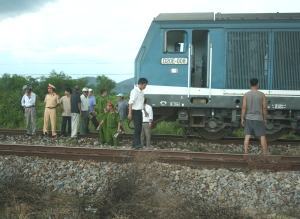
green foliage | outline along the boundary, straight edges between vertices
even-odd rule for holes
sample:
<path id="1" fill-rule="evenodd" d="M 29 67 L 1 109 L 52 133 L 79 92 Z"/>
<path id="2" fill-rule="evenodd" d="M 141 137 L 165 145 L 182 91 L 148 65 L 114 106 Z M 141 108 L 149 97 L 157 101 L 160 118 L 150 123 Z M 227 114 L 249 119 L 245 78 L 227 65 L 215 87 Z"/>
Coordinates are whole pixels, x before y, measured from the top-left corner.
<path id="1" fill-rule="evenodd" d="M 23 110 L 21 106 L 21 101 L 23 94 L 22 86 L 26 85 L 30 85 L 33 87 L 33 91 L 37 96 L 36 108 L 37 114 L 37 128 L 40 129 L 43 127 L 44 103 L 44 99 L 47 92 L 47 87 L 49 83 L 53 84 L 56 88 L 56 91 L 59 96 L 63 96 L 65 88 L 74 88 L 76 84 L 81 88 L 86 87 L 87 83 L 86 79 L 73 79 L 69 76 L 63 72 L 57 72 L 53 70 L 48 77 L 42 77 L 37 79 L 30 77 L 25 77 L 17 75 L 4 74 L 0 79 L 0 128 L 25 128 L 24 117 Z M 102 84 L 107 90 L 109 87 L 109 90 L 113 89 L 116 83 L 110 79 L 104 76 L 101 76 L 100 84 L 99 84 L 98 88 L 100 91 Z M 61 110 L 62 109 L 58 108 L 57 113 L 57 129 L 60 129 Z"/>
<path id="2" fill-rule="evenodd" d="M 155 127 L 152 132 L 154 134 L 164 134 L 179 135 L 183 135 L 183 130 L 179 123 L 177 122 L 169 122 L 161 121 L 163 122 L 159 122 Z"/>
<path id="3" fill-rule="evenodd" d="M 244 137 L 244 129 L 242 128 L 238 128 L 234 130 L 233 129 L 232 136 L 235 137 L 242 137 L 240 138 Z"/>
<path id="4" fill-rule="evenodd" d="M 4 74 L 0 80 L 0 97 L 1 101 L 0 104 L 0 126 L 3 127 L 10 128 L 22 126 L 24 122 L 24 118 L 21 106 L 20 107 L 20 103 L 22 96 L 22 89 L 23 85 L 28 83 L 27 79 L 21 76 L 16 75 L 12 75 Z"/>
<path id="5" fill-rule="evenodd" d="M 100 90 L 104 89 L 108 91 L 108 93 L 112 93 L 110 92 L 115 88 L 116 84 L 115 82 L 104 75 L 101 75 L 97 77 L 96 81 L 97 81 L 96 91 L 99 95 L 100 94 Z"/>
<path id="6" fill-rule="evenodd" d="M 77 85 L 81 88 L 86 86 L 87 82 L 85 79 L 73 79 L 69 76 L 67 75 L 63 72 L 58 73 L 54 70 L 52 70 L 49 77 L 41 77 L 39 83 L 37 87 L 35 87 L 36 92 L 42 99 L 42 101 L 44 97 L 47 92 L 47 88 L 49 83 L 53 84 L 56 88 L 56 92 L 61 96 L 64 95 L 64 92 L 66 88 L 74 88 L 76 84 Z"/>

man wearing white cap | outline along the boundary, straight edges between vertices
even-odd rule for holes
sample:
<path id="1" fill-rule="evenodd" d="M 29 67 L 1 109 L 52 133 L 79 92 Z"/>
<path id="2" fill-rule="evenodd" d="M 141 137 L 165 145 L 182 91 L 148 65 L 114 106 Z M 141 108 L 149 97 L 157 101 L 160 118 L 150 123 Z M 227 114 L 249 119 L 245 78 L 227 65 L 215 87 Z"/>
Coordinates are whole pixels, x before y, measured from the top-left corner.
<path id="1" fill-rule="evenodd" d="M 88 118 L 89 112 L 88 114 L 89 106 L 88 91 L 88 87 L 87 89 L 86 87 L 82 89 L 82 95 L 80 96 L 81 102 L 81 134 L 86 134 L 88 131 Z"/>
<path id="2" fill-rule="evenodd" d="M 55 86 L 51 84 L 48 84 L 48 93 L 45 97 L 44 103 L 45 103 L 44 121 L 43 132 L 44 135 L 47 135 L 48 131 L 49 119 L 50 118 L 51 127 L 52 133 L 52 137 L 56 137 L 57 136 L 56 129 L 56 108 L 59 103 L 59 96 L 54 92 L 55 88 Z"/>

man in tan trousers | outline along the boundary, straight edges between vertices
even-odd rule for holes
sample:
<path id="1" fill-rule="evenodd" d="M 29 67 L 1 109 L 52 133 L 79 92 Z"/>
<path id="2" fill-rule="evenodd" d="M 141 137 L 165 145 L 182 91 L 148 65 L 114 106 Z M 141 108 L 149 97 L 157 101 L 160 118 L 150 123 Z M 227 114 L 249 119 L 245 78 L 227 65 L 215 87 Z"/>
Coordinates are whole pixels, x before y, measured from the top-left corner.
<path id="1" fill-rule="evenodd" d="M 59 103 L 59 97 L 55 92 L 55 86 L 51 84 L 48 84 L 48 93 L 45 97 L 45 101 L 44 99 L 45 105 L 44 119 L 43 134 L 46 135 L 48 134 L 48 131 L 49 117 L 50 119 L 52 133 L 52 137 L 56 137 L 57 136 L 56 129 L 56 108 Z"/>

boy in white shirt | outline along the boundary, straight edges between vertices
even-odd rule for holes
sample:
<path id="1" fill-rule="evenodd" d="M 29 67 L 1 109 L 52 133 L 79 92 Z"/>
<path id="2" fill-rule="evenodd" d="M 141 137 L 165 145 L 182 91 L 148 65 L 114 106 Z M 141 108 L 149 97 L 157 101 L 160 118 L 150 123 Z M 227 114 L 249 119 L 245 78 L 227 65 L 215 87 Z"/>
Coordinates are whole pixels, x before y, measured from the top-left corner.
<path id="1" fill-rule="evenodd" d="M 146 139 L 146 147 L 150 147 L 151 135 L 151 130 L 153 118 L 153 111 L 151 106 L 147 104 L 147 100 L 145 97 L 144 103 L 144 107 L 142 111 L 143 115 L 142 133 L 141 134 L 141 141 L 142 147 L 144 144 L 144 139 Z"/>

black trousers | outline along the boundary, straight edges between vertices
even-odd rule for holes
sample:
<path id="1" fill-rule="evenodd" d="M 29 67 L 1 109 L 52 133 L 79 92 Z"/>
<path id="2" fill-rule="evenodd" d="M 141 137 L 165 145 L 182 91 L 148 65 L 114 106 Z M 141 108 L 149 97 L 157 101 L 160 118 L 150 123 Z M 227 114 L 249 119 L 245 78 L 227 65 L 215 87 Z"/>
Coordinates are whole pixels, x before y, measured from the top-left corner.
<path id="1" fill-rule="evenodd" d="M 63 135 L 68 135 L 66 134 L 70 135 L 71 133 L 71 116 L 62 116 L 62 120 L 61 133 Z M 68 125 L 68 130 L 66 133 L 66 128 Z"/>
<path id="2" fill-rule="evenodd" d="M 135 148 L 141 147 L 141 139 L 142 125 L 143 119 L 142 114 L 142 110 L 132 110 L 132 114 L 134 125 L 133 145 L 134 149 Z"/>
<path id="3" fill-rule="evenodd" d="M 89 114 L 88 125 L 89 128 L 89 122 L 91 121 L 95 129 L 99 126 L 99 122 L 98 122 L 95 114 L 90 112 Z"/>

